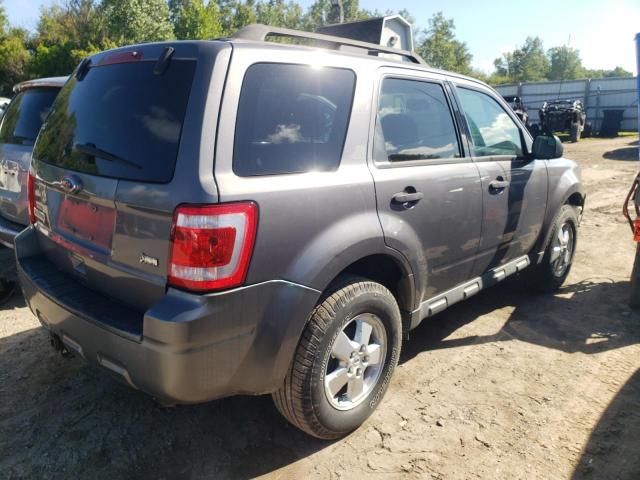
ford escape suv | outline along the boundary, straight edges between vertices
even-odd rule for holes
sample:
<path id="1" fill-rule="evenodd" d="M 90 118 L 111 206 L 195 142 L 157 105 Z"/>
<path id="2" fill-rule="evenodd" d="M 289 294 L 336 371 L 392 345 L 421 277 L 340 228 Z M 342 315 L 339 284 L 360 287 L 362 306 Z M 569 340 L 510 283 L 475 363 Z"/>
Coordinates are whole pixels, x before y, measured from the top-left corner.
<path id="1" fill-rule="evenodd" d="M 15 236 L 29 224 L 27 197 L 27 175 L 29 170 L 33 146 L 42 124 L 57 94 L 66 80 L 66 76 L 25 81 L 14 87 L 15 96 L 6 109 L 0 124 L 0 297 L 9 292 L 15 272 L 12 248 Z"/>
<path id="2" fill-rule="evenodd" d="M 577 165 L 563 158 L 558 138 L 541 136 L 534 142 L 515 114 L 494 90 L 474 79 L 429 68 L 413 54 L 346 39 L 253 25 L 231 39 L 143 44 L 99 53 L 83 61 L 57 98 L 35 146 L 29 187 L 31 226 L 18 236 L 15 249 L 24 297 L 58 349 L 79 356 L 166 404 L 202 402 L 235 394 L 272 394 L 278 410 L 294 425 L 319 438 L 337 438 L 357 428 L 380 403 L 399 358 L 402 336 L 423 320 L 527 267 L 532 287 L 550 290 L 561 285 L 570 270 L 584 197 Z M 322 48 L 264 42 L 267 34 L 321 41 Z"/>

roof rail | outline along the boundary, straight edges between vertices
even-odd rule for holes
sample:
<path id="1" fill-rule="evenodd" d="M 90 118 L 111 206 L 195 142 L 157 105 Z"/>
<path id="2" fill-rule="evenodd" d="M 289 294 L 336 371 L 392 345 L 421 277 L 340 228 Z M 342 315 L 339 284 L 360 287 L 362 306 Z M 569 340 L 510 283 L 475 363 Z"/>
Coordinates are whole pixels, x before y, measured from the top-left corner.
<path id="1" fill-rule="evenodd" d="M 231 38 L 258 41 L 266 41 L 267 36 L 274 36 L 314 40 L 322 47 L 327 48 L 338 49 L 343 46 L 353 47 L 363 49 L 369 53 L 373 52 L 397 55 L 405 58 L 411 62 L 427 66 L 426 62 L 416 53 L 408 51 L 345 38 L 322 34 L 259 24 L 252 24 L 244 27 L 231 36 Z"/>

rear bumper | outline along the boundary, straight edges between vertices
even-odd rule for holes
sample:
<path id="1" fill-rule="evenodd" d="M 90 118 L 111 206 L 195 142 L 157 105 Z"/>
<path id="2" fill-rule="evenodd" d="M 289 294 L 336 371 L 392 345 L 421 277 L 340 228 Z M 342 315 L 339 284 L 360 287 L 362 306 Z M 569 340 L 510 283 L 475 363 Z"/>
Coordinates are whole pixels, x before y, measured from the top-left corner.
<path id="1" fill-rule="evenodd" d="M 5 247 L 13 248 L 15 238 L 25 227 L 21 225 L 12 222 L 0 216 L 0 245 L 7 246 Z"/>
<path id="2" fill-rule="evenodd" d="M 32 311 L 49 331 L 59 337 L 68 349 L 89 362 L 98 365 L 129 385 L 168 403 L 196 403 L 235 394 L 259 394 L 271 392 L 279 387 L 289 367 L 303 327 L 319 295 L 315 290 L 285 281 L 272 281 L 215 294 L 197 295 L 170 289 L 162 299 L 141 315 L 142 328 L 139 337 L 96 320 L 95 315 L 83 310 L 85 304 L 72 299 L 80 293 L 50 279 L 61 272 L 48 271 L 46 258 L 39 250 L 38 238 L 32 227 L 19 235 L 16 241 L 19 277 L 25 298 Z"/>

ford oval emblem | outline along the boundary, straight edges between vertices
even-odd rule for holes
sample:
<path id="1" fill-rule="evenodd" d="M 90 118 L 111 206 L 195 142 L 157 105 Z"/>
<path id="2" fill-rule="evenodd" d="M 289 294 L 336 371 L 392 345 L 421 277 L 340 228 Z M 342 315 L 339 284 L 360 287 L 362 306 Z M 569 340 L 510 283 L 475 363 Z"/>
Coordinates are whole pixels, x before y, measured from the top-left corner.
<path id="1" fill-rule="evenodd" d="M 72 194 L 79 193 L 82 189 L 82 185 L 81 181 L 77 178 L 73 176 L 65 176 L 60 183 L 61 188 L 66 192 Z"/>

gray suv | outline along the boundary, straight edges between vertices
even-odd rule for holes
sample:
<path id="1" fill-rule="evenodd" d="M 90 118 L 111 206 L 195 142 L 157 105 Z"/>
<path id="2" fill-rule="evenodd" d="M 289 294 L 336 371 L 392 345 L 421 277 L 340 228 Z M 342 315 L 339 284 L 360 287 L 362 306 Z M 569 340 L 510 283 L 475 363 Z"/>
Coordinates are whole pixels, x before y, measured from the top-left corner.
<path id="1" fill-rule="evenodd" d="M 9 286 L 15 274 L 12 249 L 15 236 L 30 223 L 27 211 L 27 174 L 29 170 L 33 146 L 42 124 L 57 94 L 66 81 L 66 77 L 56 77 L 31 80 L 17 84 L 14 88 L 15 96 L 6 109 L 0 125 L 0 298 L 11 290 Z"/>
<path id="2" fill-rule="evenodd" d="M 414 54 L 341 38 L 252 25 L 232 39 L 145 44 L 99 53 L 82 62 L 55 102 L 34 150 L 30 189 L 32 226 L 19 235 L 15 245 L 24 297 L 60 351 L 79 356 L 166 404 L 195 403 L 237 394 L 271 394 L 279 411 L 295 426 L 319 438 L 337 438 L 357 428 L 380 403 L 398 361 L 403 336 L 424 319 L 526 268 L 532 287 L 548 290 L 561 286 L 571 267 L 584 195 L 576 163 L 562 158 L 562 146 L 554 136 L 532 139 L 516 115 L 493 89 L 474 79 L 429 68 Z M 322 48 L 264 42 L 267 34 L 316 40 Z"/>

